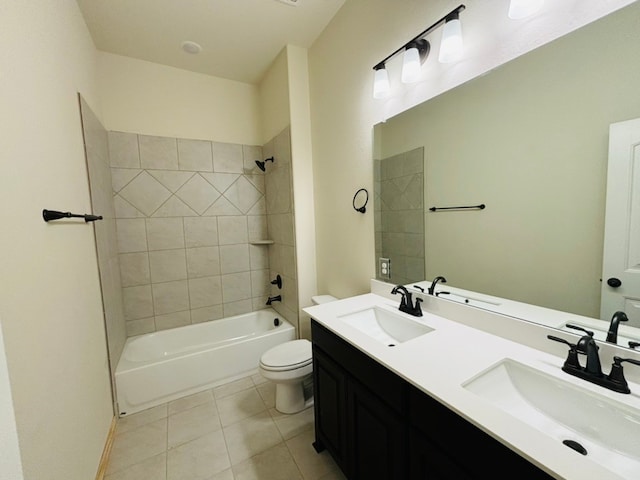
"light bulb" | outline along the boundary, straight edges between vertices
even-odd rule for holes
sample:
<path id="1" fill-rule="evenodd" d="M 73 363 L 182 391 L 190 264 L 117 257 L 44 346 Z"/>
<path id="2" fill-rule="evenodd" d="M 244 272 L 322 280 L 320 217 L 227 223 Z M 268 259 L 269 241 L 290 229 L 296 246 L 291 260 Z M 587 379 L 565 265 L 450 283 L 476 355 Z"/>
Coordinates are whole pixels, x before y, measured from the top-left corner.
<path id="1" fill-rule="evenodd" d="M 442 40 L 440 45 L 439 60 L 442 63 L 447 63 L 452 62 L 460 58 L 463 52 L 463 45 L 461 25 L 459 18 L 452 18 L 446 22 L 443 28 Z"/>
<path id="2" fill-rule="evenodd" d="M 541 9 L 544 4 L 544 0 L 511 0 L 508 13 L 509 18 L 514 19 L 520 19 L 525 18 L 535 13 Z"/>
<path id="3" fill-rule="evenodd" d="M 404 83 L 413 83 L 418 80 L 421 72 L 421 66 L 420 55 L 417 47 L 414 46 L 405 50 L 403 58 L 403 62 L 401 80 Z"/>
<path id="4" fill-rule="evenodd" d="M 376 68 L 374 76 L 373 95 L 374 99 L 380 99 L 386 97 L 390 91 L 390 87 L 388 75 L 386 68 L 383 66 L 379 68 Z"/>

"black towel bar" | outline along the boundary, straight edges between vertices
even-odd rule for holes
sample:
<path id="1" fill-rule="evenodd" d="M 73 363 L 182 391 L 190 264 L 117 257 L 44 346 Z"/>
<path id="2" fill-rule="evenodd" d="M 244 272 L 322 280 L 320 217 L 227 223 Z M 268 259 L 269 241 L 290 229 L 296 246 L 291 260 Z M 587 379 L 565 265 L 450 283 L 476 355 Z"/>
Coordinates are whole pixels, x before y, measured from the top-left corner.
<path id="1" fill-rule="evenodd" d="M 104 217 L 100 216 L 85 214 L 73 214 L 69 212 L 63 212 L 52 210 L 48 210 L 44 209 L 42 212 L 42 216 L 45 222 L 48 222 L 53 220 L 57 220 L 65 218 L 83 218 L 85 222 L 92 222 L 98 220 L 102 220 Z"/>
<path id="2" fill-rule="evenodd" d="M 432 207 L 428 209 L 433 212 L 440 211 L 464 210 L 472 210 L 470 209 L 478 210 L 482 210 L 486 208 L 486 204 L 479 204 L 481 205 L 470 206 L 466 206 L 444 207 Z"/>

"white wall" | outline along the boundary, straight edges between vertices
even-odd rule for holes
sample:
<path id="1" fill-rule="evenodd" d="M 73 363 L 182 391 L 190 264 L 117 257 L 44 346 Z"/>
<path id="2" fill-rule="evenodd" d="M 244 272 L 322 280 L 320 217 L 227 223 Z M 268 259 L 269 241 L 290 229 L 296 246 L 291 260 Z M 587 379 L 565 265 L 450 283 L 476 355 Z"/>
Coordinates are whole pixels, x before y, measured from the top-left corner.
<path id="1" fill-rule="evenodd" d="M 348 0 L 309 51 L 314 175 L 317 239 L 318 290 L 341 297 L 369 291 L 369 279 L 374 276 L 374 237 L 373 214 L 361 215 L 352 210 L 351 199 L 360 186 L 373 190 L 372 159 L 373 144 L 372 135 L 374 124 L 452 88 L 530 50 L 632 2 L 628 0 L 574 0 L 563 2 L 545 2 L 545 10 L 534 18 L 515 22 L 507 19 L 508 0 L 469 0 L 461 17 L 466 48 L 464 58 L 457 63 L 444 65 L 437 62 L 440 30 L 432 38 L 432 53 L 425 64 L 420 82 L 404 87 L 399 81 L 400 56 L 394 58 L 388 65 L 392 86 L 391 96 L 384 100 L 373 100 L 372 95 L 373 66 L 409 39 L 423 30 L 459 4 L 442 0 L 431 2 L 371 0 Z"/>
<path id="2" fill-rule="evenodd" d="M 106 129 L 151 135 L 204 140 L 251 145 L 261 145 L 261 141 L 258 88 L 253 85 L 228 80 L 107 53 L 99 52 L 100 96 L 103 106 L 103 123 Z"/>
<path id="3" fill-rule="evenodd" d="M 0 66 L 0 101 L 3 113 L 0 117 L 2 172 L 0 176 L 0 219 L 4 228 L 0 240 L 0 312 L 24 478 L 31 480 L 88 480 L 95 475 L 113 413 L 111 401 L 104 328 L 93 229 L 82 222 L 47 224 L 41 218 L 42 208 L 90 212 L 90 203 L 77 93 L 81 92 L 96 112 L 100 111 L 97 100 L 95 50 L 75 0 L 33 1 L 3 1 L 0 10 Z"/>

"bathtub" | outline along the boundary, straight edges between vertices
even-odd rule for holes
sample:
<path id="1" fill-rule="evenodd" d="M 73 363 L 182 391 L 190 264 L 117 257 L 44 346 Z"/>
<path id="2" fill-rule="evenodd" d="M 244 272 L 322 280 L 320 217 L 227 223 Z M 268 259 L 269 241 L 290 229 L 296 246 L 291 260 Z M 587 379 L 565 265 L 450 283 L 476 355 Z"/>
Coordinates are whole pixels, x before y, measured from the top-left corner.
<path id="1" fill-rule="evenodd" d="M 274 346 L 296 338 L 294 327 L 271 308 L 218 320 L 127 338 L 125 345 L 115 373 L 116 392 L 120 416 L 128 415 L 188 395 L 214 387 L 257 372 L 260 358 L 263 353 Z"/>

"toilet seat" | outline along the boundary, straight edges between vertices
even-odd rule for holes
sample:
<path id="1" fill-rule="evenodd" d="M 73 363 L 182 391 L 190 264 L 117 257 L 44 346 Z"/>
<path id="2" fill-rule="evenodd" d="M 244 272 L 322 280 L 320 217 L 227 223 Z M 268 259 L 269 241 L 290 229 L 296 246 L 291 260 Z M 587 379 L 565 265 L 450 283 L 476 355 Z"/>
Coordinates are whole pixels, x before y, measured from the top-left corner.
<path id="1" fill-rule="evenodd" d="M 263 354 L 260 360 L 260 367 L 269 371 L 288 371 L 303 368 L 312 364 L 312 350 L 311 343 L 305 339 L 300 339 L 287 342 L 272 348 Z"/>

